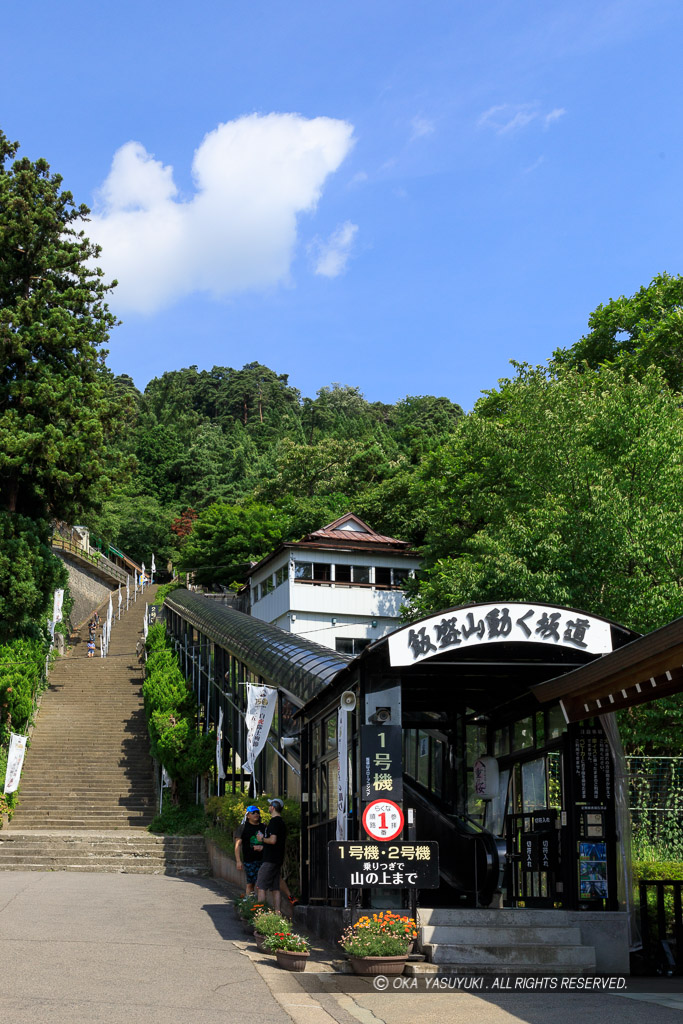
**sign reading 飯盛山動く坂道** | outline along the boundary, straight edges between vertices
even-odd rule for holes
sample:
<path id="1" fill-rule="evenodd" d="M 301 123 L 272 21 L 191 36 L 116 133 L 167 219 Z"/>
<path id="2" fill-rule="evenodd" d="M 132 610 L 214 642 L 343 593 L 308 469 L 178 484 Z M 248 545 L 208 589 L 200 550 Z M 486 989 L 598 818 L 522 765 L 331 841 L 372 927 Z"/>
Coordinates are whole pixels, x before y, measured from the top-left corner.
<path id="1" fill-rule="evenodd" d="M 456 651 L 464 648 L 495 643 L 535 643 L 567 648 L 591 654 L 604 654 L 612 651 L 611 627 L 608 621 L 582 613 L 547 605 L 514 603 L 471 606 L 449 611 L 421 621 L 397 631 L 388 637 L 390 662 L 392 666 L 410 665 L 446 651 Z"/>

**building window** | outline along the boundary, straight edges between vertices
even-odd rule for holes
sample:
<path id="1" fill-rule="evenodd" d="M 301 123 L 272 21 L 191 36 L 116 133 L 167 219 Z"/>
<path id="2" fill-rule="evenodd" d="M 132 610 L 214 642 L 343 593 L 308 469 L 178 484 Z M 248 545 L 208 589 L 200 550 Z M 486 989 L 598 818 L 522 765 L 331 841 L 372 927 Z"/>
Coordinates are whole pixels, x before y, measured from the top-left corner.
<path id="1" fill-rule="evenodd" d="M 367 566 L 352 566 L 352 574 L 353 582 L 357 584 L 369 584 L 371 581 L 371 569 Z"/>
<path id="2" fill-rule="evenodd" d="M 392 568 L 376 566 L 375 569 L 375 585 L 379 587 L 388 587 L 392 585 Z"/>
<path id="3" fill-rule="evenodd" d="M 410 576 L 410 570 L 405 569 L 401 568 L 395 568 L 392 570 L 393 578 L 393 582 L 394 586 L 401 586 Z"/>
<path id="4" fill-rule="evenodd" d="M 259 602 L 261 595 L 261 589 L 260 584 L 255 584 L 252 589 L 253 599 L 253 603 Z"/>
<path id="5" fill-rule="evenodd" d="M 350 583 L 352 578 L 351 565 L 337 564 L 335 566 L 335 583 Z"/>
<path id="6" fill-rule="evenodd" d="M 331 582 L 331 565 L 327 563 L 294 561 L 294 572 L 295 580 L 302 581 L 327 582 Z"/>
<path id="7" fill-rule="evenodd" d="M 275 584 L 277 588 L 288 580 L 288 565 L 286 565 L 281 567 L 276 571 L 275 576 Z"/>
<path id="8" fill-rule="evenodd" d="M 335 639 L 335 652 L 350 655 L 359 655 L 372 641 L 368 638 L 352 638 L 344 637 Z"/>
<path id="9" fill-rule="evenodd" d="M 263 581 L 262 585 L 264 596 L 271 593 L 274 589 L 273 576 L 269 576 Z"/>

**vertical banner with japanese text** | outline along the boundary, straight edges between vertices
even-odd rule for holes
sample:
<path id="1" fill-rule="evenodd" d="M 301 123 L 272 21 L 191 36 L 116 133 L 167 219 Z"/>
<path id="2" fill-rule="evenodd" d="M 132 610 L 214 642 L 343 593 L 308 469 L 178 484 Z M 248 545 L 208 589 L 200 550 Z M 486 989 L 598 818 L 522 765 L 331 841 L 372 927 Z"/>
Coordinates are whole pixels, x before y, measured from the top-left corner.
<path id="1" fill-rule="evenodd" d="M 4 787 L 4 794 L 13 793 L 18 788 L 26 747 L 28 737 L 19 734 L 11 733 Z"/>
<path id="2" fill-rule="evenodd" d="M 278 692 L 275 688 L 247 683 L 247 711 L 245 717 L 245 721 L 247 729 L 247 756 L 242 766 L 242 770 L 246 773 L 253 774 L 255 762 L 267 740 L 276 705 Z"/>
<path id="3" fill-rule="evenodd" d="M 345 840 L 347 827 L 348 777 L 348 712 L 340 707 L 338 713 L 337 739 L 338 743 L 338 790 L 336 840 Z"/>
<path id="4" fill-rule="evenodd" d="M 223 764 L 222 755 L 222 742 L 223 734 L 222 730 L 223 726 L 223 709 L 219 708 L 219 718 L 216 739 L 216 755 L 217 777 L 218 780 L 225 779 L 226 775 Z"/>

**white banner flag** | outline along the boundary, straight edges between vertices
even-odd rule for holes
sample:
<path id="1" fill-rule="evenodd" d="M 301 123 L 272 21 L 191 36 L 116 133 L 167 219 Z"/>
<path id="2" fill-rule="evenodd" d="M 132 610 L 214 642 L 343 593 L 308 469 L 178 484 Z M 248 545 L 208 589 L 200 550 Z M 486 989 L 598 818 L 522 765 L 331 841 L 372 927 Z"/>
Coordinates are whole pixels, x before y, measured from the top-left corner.
<path id="1" fill-rule="evenodd" d="M 338 711 L 337 736 L 338 760 L 338 792 L 336 836 L 336 840 L 346 840 L 347 833 L 348 767 L 348 721 L 349 713 L 340 707 Z"/>
<path id="2" fill-rule="evenodd" d="M 122 597 L 121 585 L 119 583 L 118 594 L 118 618 L 120 619 L 121 615 Z"/>
<path id="3" fill-rule="evenodd" d="M 219 711 L 219 717 L 217 733 L 216 754 L 217 776 L 218 779 L 225 779 L 226 776 L 222 760 L 222 733 L 223 711 L 222 707 Z"/>
<path id="4" fill-rule="evenodd" d="M 162 765 L 162 788 L 170 788 L 172 785 L 172 780 L 168 773 L 166 769 Z"/>
<path id="5" fill-rule="evenodd" d="M 63 620 L 63 615 L 62 611 L 64 594 L 64 589 L 56 589 L 54 593 L 53 614 L 52 619 L 55 624 Z"/>
<path id="6" fill-rule="evenodd" d="M 252 774 L 255 762 L 267 740 L 277 700 L 277 689 L 270 687 L 247 683 L 247 711 L 245 717 L 245 721 L 247 728 L 247 756 L 242 766 L 242 770 L 246 773 Z"/>
<path id="7" fill-rule="evenodd" d="M 146 602 L 145 607 L 145 612 L 143 620 L 143 627 L 144 637 L 147 638 L 148 634 L 148 605 Z"/>
<path id="8" fill-rule="evenodd" d="M 152 554 L 151 571 L 151 575 L 153 581 L 154 572 L 156 571 L 155 560 L 154 554 Z"/>
<path id="9" fill-rule="evenodd" d="M 141 567 L 140 580 L 140 584 L 142 590 L 146 582 L 146 569 L 144 561 Z"/>
<path id="10" fill-rule="evenodd" d="M 28 737 L 19 734 L 11 733 L 4 787 L 4 793 L 7 794 L 13 792 L 18 788 L 26 747 Z"/>

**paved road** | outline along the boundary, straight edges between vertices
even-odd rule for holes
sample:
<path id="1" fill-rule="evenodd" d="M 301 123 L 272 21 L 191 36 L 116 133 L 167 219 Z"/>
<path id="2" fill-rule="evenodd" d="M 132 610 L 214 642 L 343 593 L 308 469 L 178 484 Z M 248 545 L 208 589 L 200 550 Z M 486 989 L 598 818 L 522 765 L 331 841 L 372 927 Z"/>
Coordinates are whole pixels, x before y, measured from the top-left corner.
<path id="1" fill-rule="evenodd" d="M 572 1019 L 607 1024 L 683 1024 L 683 997 L 674 997 L 675 1008 L 650 1000 L 642 1001 L 612 994 L 544 993 L 501 995 L 446 992 L 431 993 L 358 991 L 355 979 L 329 973 L 329 952 L 319 951 L 305 976 L 291 975 L 273 966 L 272 958 L 258 954 L 235 920 L 225 889 L 211 880 L 185 880 L 163 876 L 61 872 L 0 872 L 0 953 L 4 967 L 0 999 L 0 1024 L 198 1024 L 290 1024 L 357 1024 L 565 1024 Z"/>
<path id="2" fill-rule="evenodd" d="M 246 1024 L 289 1024 L 289 1017 L 276 1001 L 248 958 L 229 940 L 244 937 L 220 888 L 209 880 L 187 881 L 166 876 L 61 872 L 0 872 L 0 953 L 3 965 L 3 981 L 0 993 L 0 1021 L 4 1024 L 138 1024 L 224 1024 L 231 1019 Z"/>

